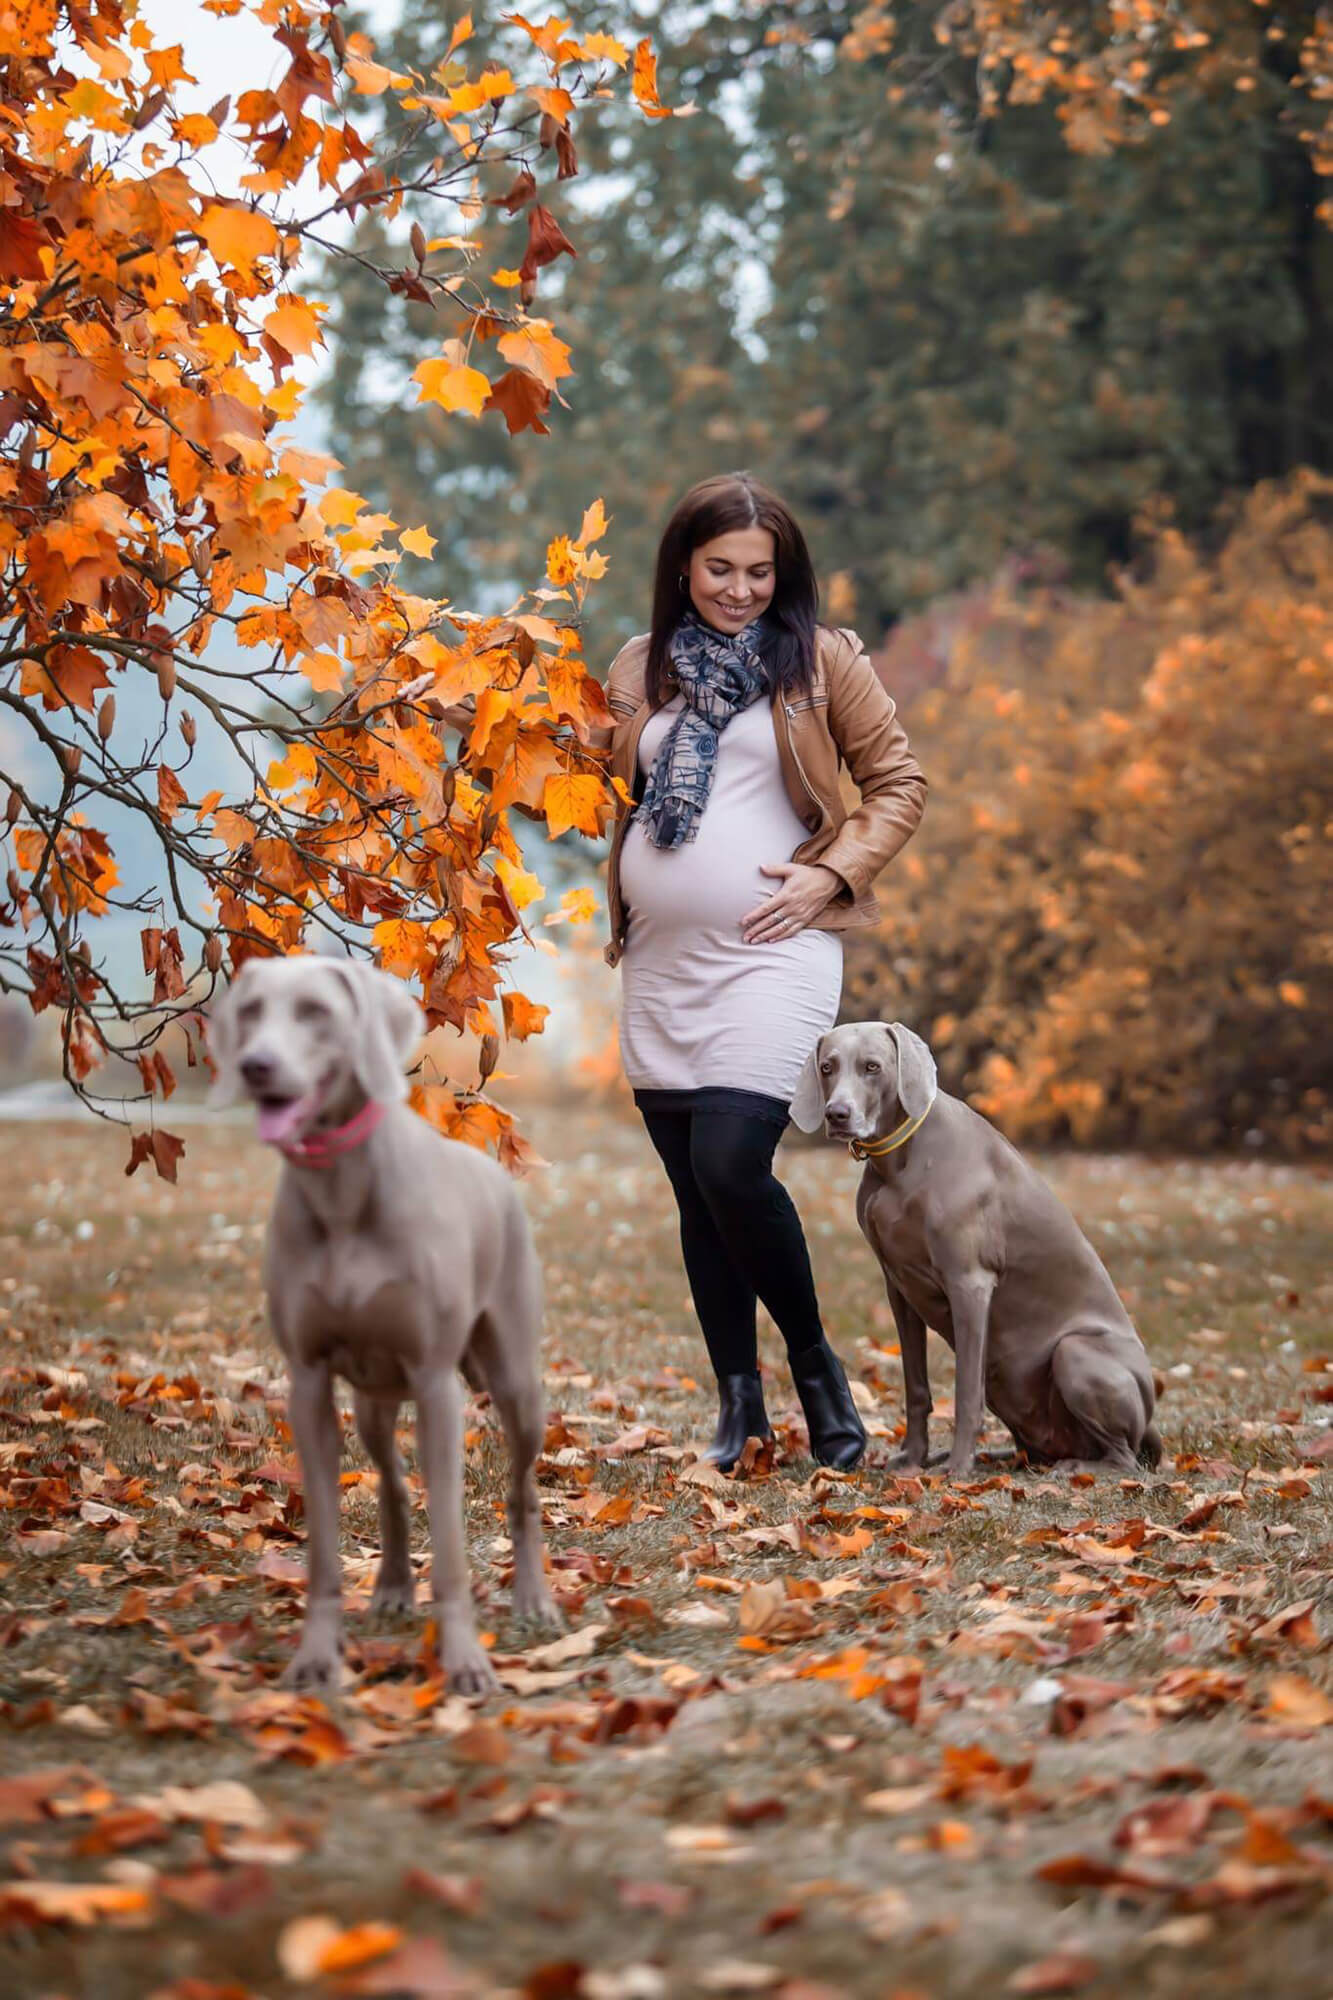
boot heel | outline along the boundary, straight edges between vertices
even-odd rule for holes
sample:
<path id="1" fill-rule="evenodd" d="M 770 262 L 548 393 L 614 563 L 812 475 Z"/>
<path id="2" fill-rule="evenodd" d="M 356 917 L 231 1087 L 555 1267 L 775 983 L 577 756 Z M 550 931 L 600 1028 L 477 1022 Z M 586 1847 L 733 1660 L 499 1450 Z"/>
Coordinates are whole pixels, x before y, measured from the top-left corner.
<path id="1" fill-rule="evenodd" d="M 747 1438 L 751 1436 L 766 1439 L 773 1434 L 765 1408 L 760 1375 L 757 1371 L 719 1378 L 719 1419 L 713 1441 L 703 1454 L 703 1459 L 718 1466 L 720 1471 L 730 1471 L 742 1454 Z"/>
<path id="2" fill-rule="evenodd" d="M 851 1470 L 864 1454 L 868 1438 L 841 1364 L 826 1340 L 790 1359 L 793 1378 L 807 1423 L 812 1453 L 817 1463 L 841 1470 Z"/>

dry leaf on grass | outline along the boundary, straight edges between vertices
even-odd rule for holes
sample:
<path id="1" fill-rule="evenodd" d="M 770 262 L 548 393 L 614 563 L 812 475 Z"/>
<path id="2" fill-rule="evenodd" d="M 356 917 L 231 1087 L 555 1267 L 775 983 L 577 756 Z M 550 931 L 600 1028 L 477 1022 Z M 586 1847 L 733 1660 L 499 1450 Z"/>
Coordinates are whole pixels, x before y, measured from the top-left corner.
<path id="1" fill-rule="evenodd" d="M 306 1983 L 319 1976 L 322 1969 L 324 1952 L 341 1936 L 340 1926 L 330 1917 L 323 1915 L 307 1915 L 288 1922 L 279 1935 L 276 1946 L 278 1963 L 285 1977 L 295 1983 Z"/>
<path id="2" fill-rule="evenodd" d="M 524 1666 L 530 1669 L 553 1669 L 592 1657 L 603 1635 L 611 1629 L 607 1621 L 587 1625 L 553 1640 L 525 1650 L 521 1656 Z"/>
<path id="3" fill-rule="evenodd" d="M 253 1791 L 239 1781 L 223 1779 L 195 1787 L 169 1786 L 159 1793 L 137 1795 L 134 1804 L 174 1820 L 212 1822 L 225 1826 L 258 1830 L 267 1824 L 267 1810 Z"/>
<path id="4" fill-rule="evenodd" d="M 1159 1945 L 1172 1949 L 1192 1949 L 1207 1942 L 1216 1930 L 1215 1920 L 1205 1913 L 1195 1913 L 1169 1919 L 1145 1933 L 1142 1942 L 1146 1945 Z"/>
<path id="5" fill-rule="evenodd" d="M 705 1628 L 728 1628 L 731 1621 L 726 1613 L 714 1606 L 703 1603 L 672 1607 L 664 1613 L 663 1622 L 672 1625 Z"/>
<path id="6" fill-rule="evenodd" d="M 613 1970 L 590 1970 L 583 1974 L 579 1989 L 579 2000 L 665 2000 L 667 1986 L 664 1974 L 655 1966 L 645 1963 L 631 1963 Z"/>
<path id="7" fill-rule="evenodd" d="M 450 1739 L 450 1746 L 454 1754 L 464 1761 L 489 1766 L 500 1766 L 509 1762 L 514 1754 L 512 1742 L 498 1722 L 484 1717 Z"/>
<path id="8" fill-rule="evenodd" d="M 58 1766 L 0 1780 L 0 1825 L 37 1824 L 47 1820 L 47 1803 L 77 1784 L 88 1782 L 92 1775 L 81 1766 Z"/>
<path id="9" fill-rule="evenodd" d="M 738 1617 L 740 1630 L 747 1635 L 786 1639 L 804 1636 L 814 1630 L 815 1620 L 809 1604 L 790 1596 L 787 1579 L 775 1579 L 766 1582 L 746 1584 L 739 1601 Z"/>
<path id="10" fill-rule="evenodd" d="M 726 1861 L 736 1861 L 747 1857 L 755 1851 L 751 1845 L 736 1841 L 727 1827 L 720 1825 L 673 1826 L 665 1831 L 665 1842 L 669 1848 L 687 1858 Z"/>
<path id="11" fill-rule="evenodd" d="M 426 1896 L 442 1907 L 456 1914 L 474 1917 L 480 1913 L 485 1901 L 484 1887 L 480 1877 L 437 1874 L 420 1866 L 408 1870 L 403 1879 L 404 1892 L 413 1897 Z"/>
<path id="12" fill-rule="evenodd" d="M 937 1791 L 933 1784 L 887 1788 L 868 1795 L 862 1800 L 862 1810 L 873 1813 L 896 1816 L 914 1811 L 934 1801 Z"/>
<path id="13" fill-rule="evenodd" d="M 89 1735 L 104 1736 L 111 1733 L 112 1724 L 87 1704 L 77 1704 L 59 1711 L 55 1720 L 63 1726 Z"/>
<path id="14" fill-rule="evenodd" d="M 1005 1983 L 1005 1990 L 1023 1995 L 1055 1995 L 1076 1992 L 1097 1978 L 1101 1969 L 1098 1962 L 1085 1955 L 1072 1951 L 1060 1951 L 1017 1971 Z"/>
<path id="15" fill-rule="evenodd" d="M 320 1958 L 320 1971 L 326 1974 L 348 1971 L 385 1956 L 403 1943 L 403 1934 L 397 1927 L 383 1922 L 369 1921 L 349 1928 L 327 1945 Z"/>
<path id="16" fill-rule="evenodd" d="M 693 1983 L 703 1991 L 727 1995 L 769 1991 L 782 1983 L 783 1975 L 779 1969 L 764 1963 L 736 1959 L 721 1961 L 695 1974 Z"/>
<path id="17" fill-rule="evenodd" d="M 403 1943 L 403 1933 L 395 1926 L 373 1921 L 343 1929 L 336 1921 L 320 1913 L 293 1920 L 285 1926 L 277 1941 L 277 1959 L 285 1976 L 295 1983 L 307 1983 L 325 1974 L 351 1971 L 371 1961 L 385 1957 Z"/>
<path id="18" fill-rule="evenodd" d="M 0 1921 L 69 1923 L 84 1929 L 105 1919 L 114 1924 L 127 1923 L 134 1926 L 150 1921 L 154 1898 L 145 1888 L 104 1883 L 70 1883 L 36 1880 L 0 1883 Z"/>
<path id="19" fill-rule="evenodd" d="M 391 1955 L 376 1959 L 354 1971 L 342 1973 L 335 1989 L 339 1996 L 384 1996 L 384 2000 L 475 2000 L 482 1990 L 476 1978 L 452 1959 L 442 1945 L 431 1937 L 407 1938 Z"/>
<path id="20" fill-rule="evenodd" d="M 1269 1682 L 1266 1715 L 1301 1730 L 1323 1728 L 1333 1724 L 1333 1702 L 1323 1690 L 1300 1676 L 1282 1673 Z"/>

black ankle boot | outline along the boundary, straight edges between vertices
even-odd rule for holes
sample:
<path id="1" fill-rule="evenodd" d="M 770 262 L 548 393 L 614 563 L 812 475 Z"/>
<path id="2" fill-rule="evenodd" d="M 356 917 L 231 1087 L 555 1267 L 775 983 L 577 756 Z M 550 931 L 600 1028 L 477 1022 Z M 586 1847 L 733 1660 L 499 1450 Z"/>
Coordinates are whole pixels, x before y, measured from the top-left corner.
<path id="1" fill-rule="evenodd" d="M 841 1470 L 851 1469 L 862 1457 L 868 1440 L 840 1361 L 825 1340 L 818 1345 L 790 1358 L 793 1377 L 807 1423 L 812 1454 L 818 1463 Z"/>
<path id="2" fill-rule="evenodd" d="M 758 1370 L 719 1378 L 719 1417 L 715 1437 L 703 1455 L 704 1460 L 715 1464 L 722 1471 L 730 1471 L 742 1454 L 746 1441 L 751 1436 L 766 1440 L 772 1434 L 765 1408 L 760 1376 Z"/>

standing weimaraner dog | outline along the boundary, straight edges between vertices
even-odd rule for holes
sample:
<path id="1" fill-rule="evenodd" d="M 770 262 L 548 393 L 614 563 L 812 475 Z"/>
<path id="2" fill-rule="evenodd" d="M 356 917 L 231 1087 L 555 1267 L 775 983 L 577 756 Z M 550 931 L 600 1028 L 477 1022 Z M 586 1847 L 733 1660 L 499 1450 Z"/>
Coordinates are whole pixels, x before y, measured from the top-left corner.
<path id="1" fill-rule="evenodd" d="M 899 1337 L 905 1379 L 906 1437 L 898 1468 L 925 1466 L 931 1401 L 926 1360 L 926 1327 L 934 1327 L 956 1355 L 955 1427 L 946 1470 L 962 1474 L 973 1464 L 984 1403 L 1005 1423 L 1028 1458 L 1072 1469 L 1087 1464 L 1129 1471 L 1160 1462 L 1161 1440 L 1152 1421 L 1156 1391 L 1146 1352 L 1101 1260 L 1052 1190 L 1009 1143 L 965 1103 L 937 1090 L 935 1063 L 925 1042 L 900 1023 L 872 1022 L 839 1026 L 820 1039 L 799 1081 L 791 1116 L 804 1131 L 823 1126 L 867 1162 L 857 1196 L 857 1221 L 881 1264 Z"/>
<path id="2" fill-rule="evenodd" d="M 422 1011 L 396 978 L 359 962 L 302 957 L 248 961 L 210 1017 L 219 1101 L 243 1088 L 258 1106 L 259 1136 L 286 1156 L 266 1247 L 266 1283 L 272 1328 L 290 1369 L 289 1419 L 303 1470 L 308 1538 L 308 1594 L 304 1631 L 287 1679 L 298 1686 L 328 1686 L 337 1676 L 341 1644 L 341 1580 L 338 1550 L 340 1433 L 333 1395 L 335 1373 L 352 1384 L 357 1429 L 378 1470 L 382 1554 L 371 1610 L 400 1612 L 413 1604 L 407 1489 L 394 1440 L 400 1402 L 415 1399 L 433 1553 L 432 1594 L 445 1675 L 463 1693 L 489 1692 L 497 1683 L 476 1631 L 464 1541 L 461 1369 L 490 1392 L 501 1417 L 511 1459 L 509 1506 L 517 1616 L 559 1623 L 544 1577 L 540 1508 L 534 1468 L 545 1434 L 539 1351 L 542 1282 L 526 1216 L 510 1178 L 494 1160 L 440 1135 L 406 1106 L 403 1066 L 423 1033 Z"/>

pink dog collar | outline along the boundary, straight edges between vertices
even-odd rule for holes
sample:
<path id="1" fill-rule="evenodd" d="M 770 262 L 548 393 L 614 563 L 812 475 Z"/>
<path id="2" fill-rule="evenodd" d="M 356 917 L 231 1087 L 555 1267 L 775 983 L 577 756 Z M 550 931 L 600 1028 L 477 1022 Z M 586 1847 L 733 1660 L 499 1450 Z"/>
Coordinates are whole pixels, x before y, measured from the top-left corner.
<path id="1" fill-rule="evenodd" d="M 348 1121 L 340 1126 L 323 1131 L 317 1130 L 296 1141 L 280 1144 L 278 1150 L 292 1163 L 317 1168 L 329 1167 L 335 1159 L 362 1144 L 376 1129 L 385 1115 L 385 1104 L 371 1099 Z"/>

